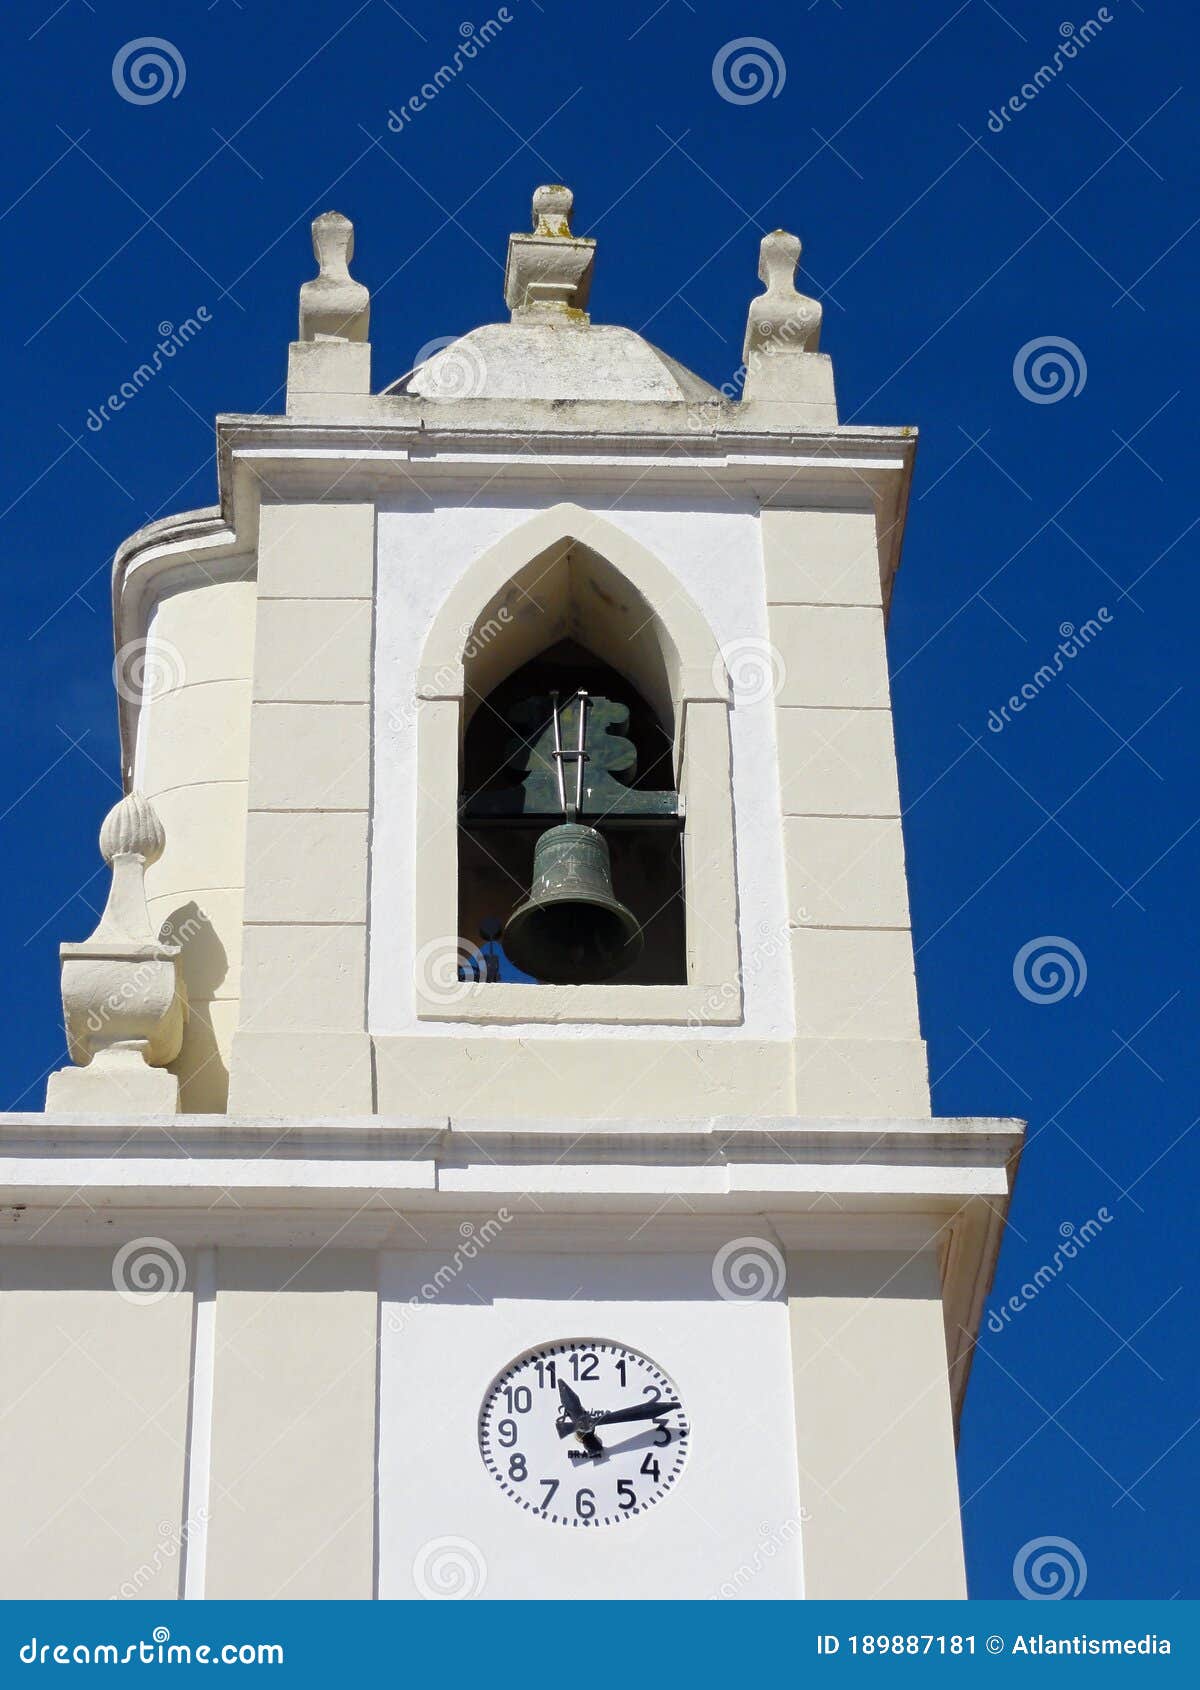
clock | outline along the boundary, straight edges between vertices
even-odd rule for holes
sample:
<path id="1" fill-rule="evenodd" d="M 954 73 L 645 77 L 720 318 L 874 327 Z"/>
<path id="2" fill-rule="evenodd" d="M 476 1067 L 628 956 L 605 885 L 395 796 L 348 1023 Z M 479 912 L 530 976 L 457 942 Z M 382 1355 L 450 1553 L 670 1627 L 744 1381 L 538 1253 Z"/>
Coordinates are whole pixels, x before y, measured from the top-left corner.
<path id="1" fill-rule="evenodd" d="M 484 1398 L 478 1421 L 479 1448 L 487 1471 L 510 1499 L 525 1512 L 551 1524 L 574 1528 L 611 1527 L 641 1516 L 667 1496 L 683 1470 L 688 1451 L 689 1427 L 679 1394 L 668 1375 L 650 1358 L 624 1345 L 597 1339 L 571 1339 L 542 1345 L 516 1358 L 495 1378 Z"/>

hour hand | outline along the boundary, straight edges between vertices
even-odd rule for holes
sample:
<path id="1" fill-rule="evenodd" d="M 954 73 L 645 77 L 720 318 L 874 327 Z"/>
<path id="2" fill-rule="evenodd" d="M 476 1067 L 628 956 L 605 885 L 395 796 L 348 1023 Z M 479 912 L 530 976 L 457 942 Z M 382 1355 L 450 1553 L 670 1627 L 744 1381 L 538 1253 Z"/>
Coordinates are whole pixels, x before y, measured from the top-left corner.
<path id="1" fill-rule="evenodd" d="M 562 1411 L 555 1421 L 560 1439 L 571 1435 L 577 1431 L 585 1416 L 581 1400 L 565 1382 L 560 1379 L 558 1387 Z"/>
<path id="2" fill-rule="evenodd" d="M 562 1409 L 556 1420 L 556 1427 L 560 1440 L 574 1434 L 582 1446 L 584 1454 L 577 1457 L 574 1451 L 570 1453 L 572 1459 L 600 1458 L 604 1453 L 604 1446 L 593 1430 L 594 1417 L 584 1409 L 579 1398 L 564 1381 L 559 1381 L 559 1392 Z"/>
<path id="3" fill-rule="evenodd" d="M 653 1419 L 679 1409 L 681 1405 L 678 1401 L 665 1401 L 657 1400 L 652 1402 L 638 1403 L 625 1408 L 607 1412 L 599 1412 L 589 1416 L 592 1424 L 598 1426 L 647 1419 Z"/>

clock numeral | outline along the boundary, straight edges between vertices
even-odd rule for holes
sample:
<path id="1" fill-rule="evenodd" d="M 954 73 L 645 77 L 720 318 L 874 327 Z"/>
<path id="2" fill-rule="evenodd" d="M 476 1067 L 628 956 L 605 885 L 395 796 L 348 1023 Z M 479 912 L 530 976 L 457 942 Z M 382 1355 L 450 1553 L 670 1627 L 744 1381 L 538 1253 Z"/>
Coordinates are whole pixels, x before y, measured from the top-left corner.
<path id="1" fill-rule="evenodd" d="M 508 1412 L 526 1413 L 531 1410 L 533 1399 L 531 1389 L 527 1386 L 506 1386 L 504 1391 Z"/>
<path id="2" fill-rule="evenodd" d="M 575 1503 L 576 1514 L 582 1519 L 592 1519 L 596 1513 L 595 1493 L 591 1489 L 582 1488 L 576 1492 Z"/>
<path id="3" fill-rule="evenodd" d="M 516 1422 L 508 1417 L 498 1422 L 497 1431 L 497 1439 L 500 1445 L 505 1448 L 512 1448 L 518 1440 L 518 1430 Z"/>
<path id="4" fill-rule="evenodd" d="M 672 1435 L 668 1426 L 662 1421 L 654 1421 L 656 1433 L 655 1444 L 664 1447 L 670 1444 Z"/>
<path id="5" fill-rule="evenodd" d="M 538 1383 L 540 1388 L 556 1388 L 557 1384 L 556 1364 L 554 1360 L 543 1362 L 539 1360 L 533 1363 L 538 1376 Z"/>
<path id="6" fill-rule="evenodd" d="M 615 1362 L 615 1369 L 619 1376 L 622 1387 L 627 1386 L 627 1361 L 622 1357 Z"/>
<path id="7" fill-rule="evenodd" d="M 511 1457 L 508 1470 L 509 1479 L 519 1482 L 525 1480 L 528 1471 L 526 1457 L 518 1452 Z"/>
<path id="8" fill-rule="evenodd" d="M 545 1511 L 549 1506 L 556 1492 L 559 1487 L 560 1481 L 549 1479 L 543 1479 L 537 1482 L 547 1489 L 547 1494 L 541 1506 L 542 1511 Z"/>
<path id="9" fill-rule="evenodd" d="M 632 1482 L 627 1480 L 619 1480 L 616 1486 L 620 1509 L 627 1511 L 637 1506 L 637 1496 Z"/>
<path id="10" fill-rule="evenodd" d="M 638 1471 L 649 1476 L 657 1483 L 660 1478 L 660 1467 L 657 1459 L 653 1454 L 648 1452 L 645 1457 Z"/>
<path id="11" fill-rule="evenodd" d="M 594 1353 L 589 1352 L 582 1355 L 571 1353 L 570 1360 L 575 1383 L 595 1380 L 599 1373 L 599 1357 Z"/>

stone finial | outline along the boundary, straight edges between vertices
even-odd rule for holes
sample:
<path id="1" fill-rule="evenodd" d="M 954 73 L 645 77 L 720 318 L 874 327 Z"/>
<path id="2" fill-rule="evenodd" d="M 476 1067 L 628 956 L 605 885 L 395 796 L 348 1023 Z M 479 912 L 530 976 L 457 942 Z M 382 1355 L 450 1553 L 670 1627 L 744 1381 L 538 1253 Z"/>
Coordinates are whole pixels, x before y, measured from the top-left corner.
<path id="1" fill-rule="evenodd" d="M 574 202 L 573 192 L 564 185 L 553 184 L 538 187 L 534 192 L 532 200 L 533 224 L 533 233 L 541 237 L 571 238 L 571 218 Z"/>
<path id="2" fill-rule="evenodd" d="M 332 211 L 321 214 L 312 223 L 313 250 L 319 269 L 318 277 L 303 284 L 300 290 L 299 337 L 300 342 L 327 340 L 364 342 L 368 339 L 370 308 L 369 289 L 350 278 L 349 263 L 354 251 L 354 225 L 342 214 Z"/>
<path id="3" fill-rule="evenodd" d="M 757 273 L 765 288 L 764 293 L 752 301 L 749 311 L 743 355 L 747 362 L 754 351 L 776 352 L 788 350 L 815 352 L 818 346 L 823 307 L 818 302 L 797 292 L 794 280 L 802 250 L 800 238 L 777 229 L 762 239 Z"/>
<path id="4" fill-rule="evenodd" d="M 574 200 L 571 190 L 563 185 L 543 185 L 534 191 L 532 233 L 510 235 L 505 276 L 505 299 L 515 320 L 584 323 L 595 257 L 595 240 L 573 236 L 570 223 Z"/>
<path id="5" fill-rule="evenodd" d="M 770 404 L 772 423 L 806 427 L 837 426 L 837 415 L 832 366 L 829 357 L 817 351 L 823 312 L 819 302 L 798 292 L 794 281 L 802 250 L 798 237 L 778 229 L 762 238 L 758 269 L 765 291 L 750 303 L 743 353 L 746 372 L 742 403 L 753 405 Z"/>
<path id="6" fill-rule="evenodd" d="M 370 392 L 371 349 L 369 343 L 370 297 L 367 288 L 351 278 L 348 267 L 354 251 L 354 232 L 352 222 L 338 212 L 325 212 L 312 222 L 312 242 L 319 269 L 318 277 L 301 285 L 299 311 L 299 339 L 289 349 L 286 409 L 288 415 L 320 417 L 347 414 Z"/>
<path id="7" fill-rule="evenodd" d="M 100 852 L 105 862 L 111 866 L 118 856 L 139 855 L 147 867 L 160 858 L 165 847 L 165 832 L 156 811 L 148 800 L 136 791 L 129 794 L 110 810 L 101 828 L 99 839 Z"/>
<path id="8" fill-rule="evenodd" d="M 50 1076 L 46 1109 L 74 1113 L 174 1113 L 178 1102 L 178 1079 L 161 1070 L 180 1053 L 187 1000 L 180 970 L 180 945 L 161 942 L 153 929 L 147 905 L 144 879 L 146 867 L 160 857 L 166 844 L 162 823 L 150 802 L 136 791 L 121 800 L 107 815 L 100 834 L 100 852 L 113 871 L 109 895 L 98 925 L 89 940 L 60 945 L 63 1005 L 69 1051 L 74 1065 Z"/>

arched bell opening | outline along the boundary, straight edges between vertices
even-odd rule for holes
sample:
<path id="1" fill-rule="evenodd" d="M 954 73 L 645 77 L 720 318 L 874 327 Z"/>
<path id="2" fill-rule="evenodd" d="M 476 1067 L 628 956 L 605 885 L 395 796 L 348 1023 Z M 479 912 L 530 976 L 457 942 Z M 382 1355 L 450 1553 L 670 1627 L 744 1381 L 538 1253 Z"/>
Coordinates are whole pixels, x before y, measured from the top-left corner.
<path id="1" fill-rule="evenodd" d="M 665 732 L 673 736 L 682 661 L 672 639 L 644 595 L 601 553 L 574 538 L 562 538 L 535 555 L 505 581 L 477 616 L 467 636 L 462 656 L 464 671 L 464 724 L 470 724 L 478 707 L 514 671 L 563 640 L 572 640 L 631 684 L 656 715 Z"/>
<path id="2" fill-rule="evenodd" d="M 451 587 L 427 635 L 417 680 L 419 792 L 416 813 L 414 989 L 420 1021 L 728 1025 L 741 1021 L 744 1004 L 739 962 L 738 903 L 727 676 L 713 631 L 675 572 L 610 517 L 562 502 L 530 517 L 502 536 Z M 469 794 L 463 772 L 464 740 L 502 682 L 568 639 L 635 689 L 673 745 L 673 780 L 662 785 L 670 806 L 676 874 L 681 853 L 686 911 L 677 910 L 676 934 L 686 924 L 686 965 L 679 946 L 649 945 L 630 980 L 653 982 L 645 992 L 610 990 L 609 983 L 545 985 L 539 990 L 482 980 L 482 967 L 460 971 L 460 989 L 451 995 L 429 977 L 428 959 L 445 957 L 446 934 L 460 935 L 464 946 L 479 947 L 479 906 L 460 899 L 454 833 Z M 503 875 L 504 897 L 516 901 L 529 887 L 532 855 L 518 874 Z M 618 861 L 613 892 L 620 898 L 622 870 Z M 603 833 L 612 841 L 616 826 L 606 818 Z"/>
<path id="3" fill-rule="evenodd" d="M 674 739 L 665 667 L 644 607 L 637 621 L 637 595 L 623 582 L 623 592 L 607 600 L 610 622 L 629 617 L 628 636 L 617 652 L 658 691 L 658 709 L 628 676 L 568 632 L 482 692 L 478 682 L 504 672 L 503 640 L 498 638 L 486 664 L 470 663 L 466 690 L 470 714 L 464 740 L 459 818 L 459 933 L 487 959 L 474 970 L 479 977 L 575 984 L 609 980 L 627 984 L 686 984 L 687 973 L 681 830 L 674 774 Z M 557 597 L 559 614 L 536 619 L 554 632 L 572 628 L 572 588 L 596 591 L 595 553 L 573 581 L 569 548 L 557 584 L 539 580 L 540 610 Z M 529 640 L 528 617 L 518 647 Z"/>

